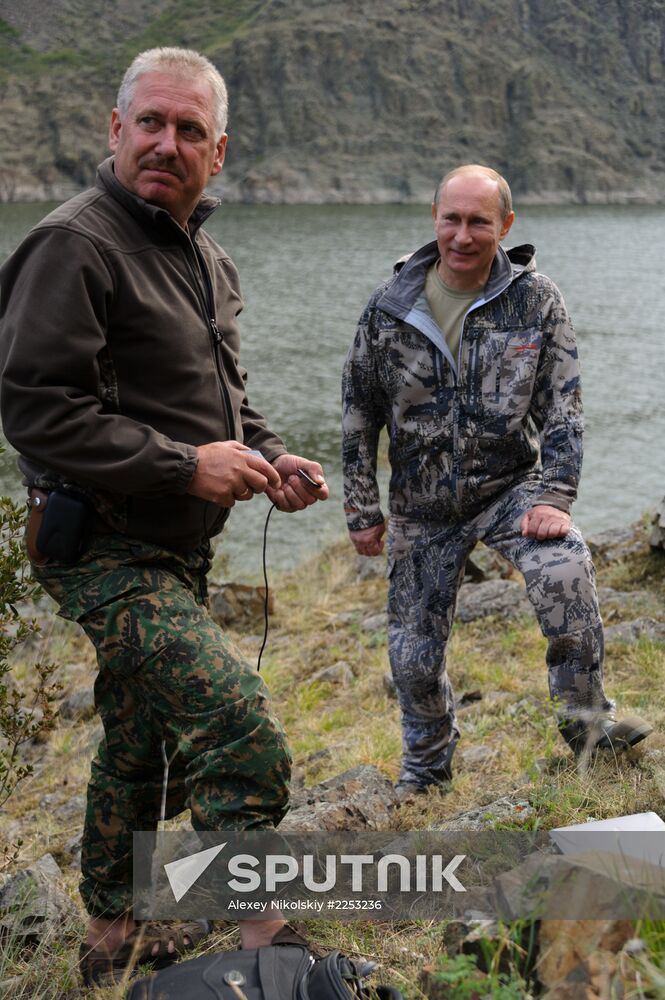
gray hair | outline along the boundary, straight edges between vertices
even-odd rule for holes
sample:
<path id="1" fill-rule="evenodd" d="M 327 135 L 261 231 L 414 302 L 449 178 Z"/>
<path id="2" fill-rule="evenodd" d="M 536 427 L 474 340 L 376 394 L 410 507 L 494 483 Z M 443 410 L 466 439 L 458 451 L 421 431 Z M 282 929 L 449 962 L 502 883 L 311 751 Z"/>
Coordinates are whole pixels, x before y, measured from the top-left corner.
<path id="1" fill-rule="evenodd" d="M 458 175 L 471 174 L 480 174 L 496 182 L 498 188 L 499 206 L 503 220 L 512 212 L 512 199 L 510 187 L 504 177 L 491 168 L 477 164 L 465 164 L 450 171 L 441 179 L 436 189 L 433 204 L 438 208 L 439 202 L 443 189 L 449 180 Z"/>
<path id="2" fill-rule="evenodd" d="M 147 72 L 169 72 L 187 79 L 203 80 L 209 83 L 213 97 L 213 115 L 218 137 L 225 133 L 228 116 L 228 99 L 226 86 L 223 78 L 213 64 L 205 57 L 193 50 L 173 47 L 160 47 L 147 50 L 137 55 L 125 73 L 117 95 L 117 105 L 121 119 L 126 117 L 139 78 Z"/>

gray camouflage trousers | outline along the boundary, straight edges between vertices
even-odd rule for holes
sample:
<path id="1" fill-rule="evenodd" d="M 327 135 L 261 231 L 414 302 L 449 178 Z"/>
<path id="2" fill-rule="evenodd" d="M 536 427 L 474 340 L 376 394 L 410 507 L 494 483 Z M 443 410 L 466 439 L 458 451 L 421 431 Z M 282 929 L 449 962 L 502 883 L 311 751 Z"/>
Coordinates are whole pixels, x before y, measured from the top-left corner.
<path id="1" fill-rule="evenodd" d="M 564 538 L 542 542 L 520 535 L 520 519 L 542 490 L 540 484 L 521 484 L 506 492 L 471 520 L 452 524 L 391 517 L 388 532 L 389 583 L 388 612 L 388 639 L 390 663 L 401 709 L 403 753 L 400 781 L 425 786 L 450 779 L 452 755 L 459 735 L 454 706 L 453 691 L 446 670 L 446 650 L 454 618 L 457 595 L 468 554 L 480 539 L 509 560 L 524 576 L 527 592 L 548 645 L 546 658 L 550 694 L 562 719 L 611 711 L 614 706 L 606 697 L 603 687 L 604 640 L 595 584 L 595 574 L 589 551 L 575 526 Z"/>

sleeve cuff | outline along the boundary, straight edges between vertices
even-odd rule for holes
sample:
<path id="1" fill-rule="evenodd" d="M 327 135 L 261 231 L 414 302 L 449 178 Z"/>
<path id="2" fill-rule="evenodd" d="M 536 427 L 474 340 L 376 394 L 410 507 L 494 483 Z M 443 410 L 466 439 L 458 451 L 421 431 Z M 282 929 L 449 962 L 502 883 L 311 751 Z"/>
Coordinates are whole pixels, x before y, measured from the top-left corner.
<path id="1" fill-rule="evenodd" d="M 543 505 L 549 505 L 563 512 L 570 513 L 572 504 L 572 500 L 561 496 L 560 494 L 552 492 L 543 492 L 534 502 L 532 506 Z"/>

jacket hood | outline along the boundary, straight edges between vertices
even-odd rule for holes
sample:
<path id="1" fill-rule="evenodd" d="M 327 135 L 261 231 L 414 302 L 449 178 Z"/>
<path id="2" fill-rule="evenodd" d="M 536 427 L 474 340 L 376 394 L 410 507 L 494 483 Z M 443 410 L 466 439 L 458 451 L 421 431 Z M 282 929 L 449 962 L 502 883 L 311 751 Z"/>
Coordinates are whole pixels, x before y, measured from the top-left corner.
<path id="1" fill-rule="evenodd" d="M 428 269 L 439 258 L 438 241 L 433 240 L 410 255 L 400 258 L 395 265 L 395 275 L 377 302 L 377 307 L 399 319 L 404 319 L 422 293 Z M 484 300 L 488 301 L 502 292 L 525 271 L 535 270 L 535 247 L 530 244 L 523 244 L 506 250 L 502 246 L 498 247 L 484 292 Z"/>

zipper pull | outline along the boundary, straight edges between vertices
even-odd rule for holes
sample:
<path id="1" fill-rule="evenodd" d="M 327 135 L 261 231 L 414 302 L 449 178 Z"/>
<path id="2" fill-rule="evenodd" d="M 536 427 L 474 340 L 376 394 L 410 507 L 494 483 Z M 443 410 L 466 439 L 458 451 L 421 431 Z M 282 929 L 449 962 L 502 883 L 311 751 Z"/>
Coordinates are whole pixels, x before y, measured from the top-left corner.
<path id="1" fill-rule="evenodd" d="M 216 344 L 220 344 L 222 341 L 222 335 L 217 325 L 214 317 L 210 317 L 209 320 L 210 327 Z"/>

